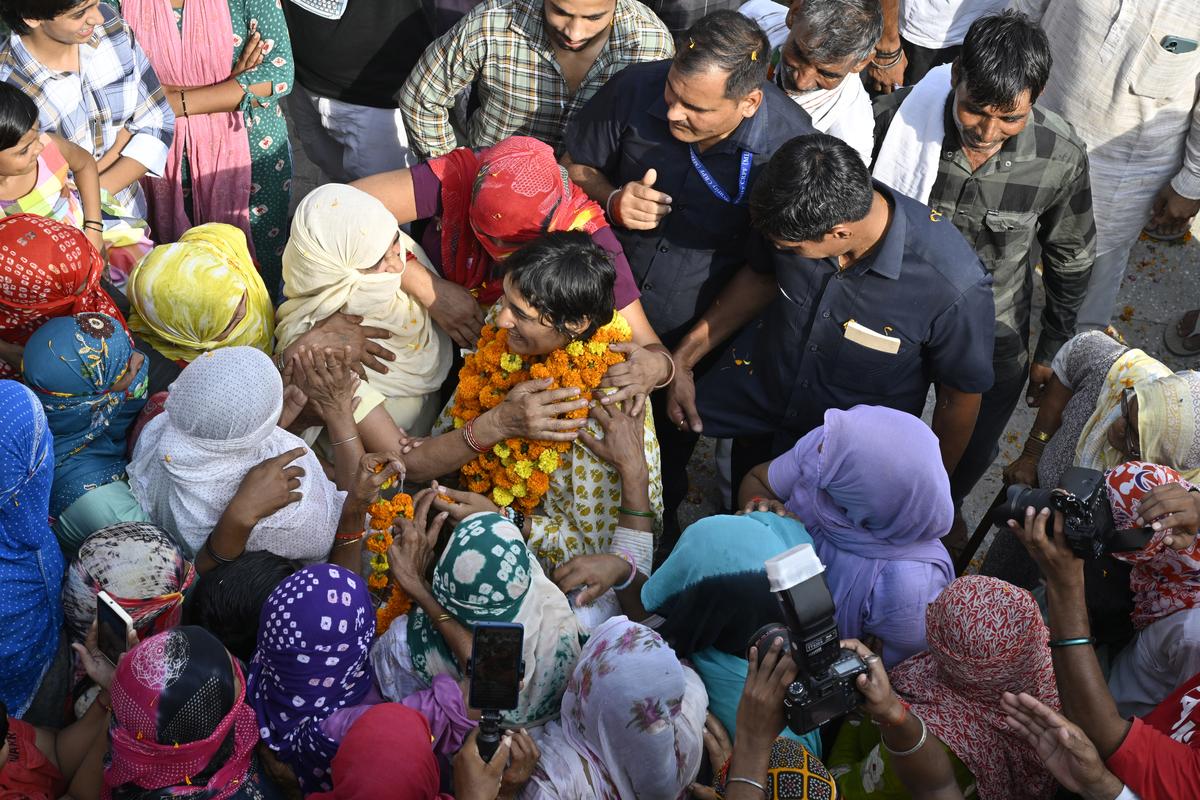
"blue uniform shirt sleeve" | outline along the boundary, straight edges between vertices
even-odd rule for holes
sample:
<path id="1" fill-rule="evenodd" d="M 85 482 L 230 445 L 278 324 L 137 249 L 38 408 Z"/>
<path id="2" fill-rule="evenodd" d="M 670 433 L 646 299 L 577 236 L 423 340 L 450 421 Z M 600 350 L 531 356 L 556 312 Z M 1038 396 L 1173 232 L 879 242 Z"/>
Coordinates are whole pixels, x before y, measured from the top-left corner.
<path id="1" fill-rule="evenodd" d="M 993 385 L 993 361 L 995 317 L 991 276 L 984 271 L 980 265 L 980 278 L 962 293 L 956 301 L 934 320 L 931 338 L 926 344 L 926 362 L 931 365 L 931 380 L 965 393 L 984 393 Z"/>

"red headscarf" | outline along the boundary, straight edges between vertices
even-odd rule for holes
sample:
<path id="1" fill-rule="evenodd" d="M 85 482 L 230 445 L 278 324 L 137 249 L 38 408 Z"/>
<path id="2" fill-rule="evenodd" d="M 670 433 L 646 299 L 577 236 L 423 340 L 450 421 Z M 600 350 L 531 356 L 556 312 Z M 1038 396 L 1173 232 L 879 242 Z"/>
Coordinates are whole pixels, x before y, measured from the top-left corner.
<path id="1" fill-rule="evenodd" d="M 114 721 L 110 729 L 111 763 L 105 770 L 102 798 L 110 800 L 114 789 L 129 784 L 145 789 L 169 789 L 174 796 L 200 795 L 208 800 L 224 800 L 239 791 L 246 779 L 254 749 L 260 739 L 255 711 L 245 702 L 245 681 L 239 665 L 212 634 L 196 626 L 183 626 L 143 640 L 120 661 L 110 687 Z M 212 763 L 232 731 L 234 747 L 223 763 Z M 195 777 L 211 769 L 211 775 L 204 781 Z"/>
<path id="2" fill-rule="evenodd" d="M 1134 596 L 1133 624 L 1139 630 L 1178 611 L 1200 605 L 1200 540 L 1184 551 L 1177 551 L 1165 545 L 1163 539 L 1172 529 L 1157 531 L 1143 550 L 1113 553 L 1114 557 L 1133 565 L 1130 577 L 1130 586 Z M 1106 488 L 1116 527 L 1122 529 L 1135 527 L 1143 499 L 1154 487 L 1176 483 L 1189 490 L 1193 487 L 1175 469 L 1133 460 L 1106 472 Z M 1145 520 L 1148 525 L 1155 520 Z"/>
<path id="3" fill-rule="evenodd" d="M 1007 730 L 999 702 L 1002 692 L 1027 692 L 1057 711 L 1060 705 L 1048 643 L 1049 632 L 1031 593 L 995 578 L 970 574 L 953 581 L 926 610 L 926 631 L 929 650 L 906 660 L 891 671 L 891 681 L 897 692 L 911 703 L 912 711 L 960 758 L 975 777 L 980 800 L 1000 800 L 1013 796 L 1013 787 L 1020 787 L 1025 798 L 1051 798 L 1057 784 L 1030 746 Z"/>
<path id="4" fill-rule="evenodd" d="M 427 163 L 441 183 L 442 215 L 442 267 L 446 278 L 475 292 L 480 302 L 488 306 L 502 294 L 502 283 L 492 275 L 492 266 L 524 244 L 550 232 L 581 230 L 590 234 L 608 226 L 602 208 L 569 180 L 564 168 L 557 163 L 551 146 L 530 137 L 513 136 L 477 154 L 469 148 L 460 148 Z"/>
<path id="5" fill-rule="evenodd" d="M 110 297 L 99 285 L 104 263 L 100 255 L 79 229 L 36 215 L 20 214 L 0 219 L 0 339 L 10 343 L 23 345 L 37 328 L 49 318 L 87 312 L 101 312 L 126 323 Z M 8 377 L 16 373 L 0 361 L 0 377 Z"/>
<path id="6" fill-rule="evenodd" d="M 373 706 L 355 721 L 343 739 L 332 762 L 333 791 L 309 795 L 309 800 L 375 800 L 386 797 L 390 800 L 453 800 L 447 795 L 439 794 L 440 772 L 432 748 L 432 738 L 428 722 L 420 713 L 398 703 L 384 703 Z M 400 754 L 404 756 L 379 758 L 381 753 Z"/>

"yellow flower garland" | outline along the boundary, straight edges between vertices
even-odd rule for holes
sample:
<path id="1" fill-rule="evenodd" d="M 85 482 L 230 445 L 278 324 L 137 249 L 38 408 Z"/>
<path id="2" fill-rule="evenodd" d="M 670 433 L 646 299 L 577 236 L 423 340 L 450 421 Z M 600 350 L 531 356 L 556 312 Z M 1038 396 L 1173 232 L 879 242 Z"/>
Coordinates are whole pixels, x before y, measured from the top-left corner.
<path id="1" fill-rule="evenodd" d="M 459 376 L 459 384 L 451 412 L 456 430 L 501 403 L 510 387 L 530 379 L 552 379 L 551 389 L 574 387 L 579 389 L 581 398 L 591 400 L 609 367 L 625 360 L 624 354 L 611 350 L 609 344 L 631 341 L 632 333 L 629 323 L 618 313 L 614 313 L 613 318 L 587 341 L 575 341 L 545 356 L 528 357 L 508 351 L 507 330 L 485 324 L 474 353 L 467 355 Z M 532 513 L 550 487 L 549 477 L 561 464 L 561 457 L 571 446 L 570 442 L 534 441 L 510 437 L 463 466 L 460 473 L 464 484 L 471 491 L 489 495 L 498 506 L 513 506 L 527 514 Z M 589 409 L 585 408 L 567 414 L 567 418 L 585 418 Z"/>
<path id="2" fill-rule="evenodd" d="M 369 588 L 382 593 L 391 583 L 391 589 L 386 602 L 377 609 L 377 622 L 376 635 L 381 636 L 386 632 L 393 620 L 409 611 L 412 605 L 411 600 L 390 578 L 387 554 L 393 540 L 391 530 L 397 517 L 412 519 L 414 515 L 413 497 L 406 493 L 398 493 L 391 500 L 380 499 L 368 508 L 370 533 L 366 540 L 366 547 L 372 554 L 370 561 L 371 572 L 367 580 Z"/>

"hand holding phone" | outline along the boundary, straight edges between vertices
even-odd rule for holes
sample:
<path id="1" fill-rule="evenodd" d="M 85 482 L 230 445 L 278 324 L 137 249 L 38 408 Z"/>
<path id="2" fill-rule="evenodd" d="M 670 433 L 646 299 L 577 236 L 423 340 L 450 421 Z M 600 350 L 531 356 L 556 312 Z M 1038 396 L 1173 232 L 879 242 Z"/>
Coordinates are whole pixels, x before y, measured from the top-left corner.
<path id="1" fill-rule="evenodd" d="M 469 667 L 470 685 L 468 695 L 468 706 L 482 711 L 477 742 L 480 755 L 485 762 L 489 762 L 499 745 L 501 711 L 514 709 L 518 706 L 520 688 L 524 670 L 523 656 L 523 626 L 519 624 L 482 622 L 474 624 L 472 649 Z"/>
<path id="2" fill-rule="evenodd" d="M 127 651 L 129 633 L 133 628 L 132 617 L 105 591 L 100 591 L 97 596 L 97 649 L 115 668 L 121 656 Z"/>

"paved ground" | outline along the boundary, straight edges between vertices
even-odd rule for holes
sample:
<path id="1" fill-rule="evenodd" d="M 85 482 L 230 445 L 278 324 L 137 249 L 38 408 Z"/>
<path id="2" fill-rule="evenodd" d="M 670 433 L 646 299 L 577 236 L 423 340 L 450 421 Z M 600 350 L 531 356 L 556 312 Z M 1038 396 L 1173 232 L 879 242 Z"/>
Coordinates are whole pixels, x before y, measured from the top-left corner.
<path id="1" fill-rule="evenodd" d="M 1161 344 L 1163 327 L 1187 309 L 1200 306 L 1200 240 L 1194 239 L 1180 244 L 1165 244 L 1148 241 L 1139 242 L 1132 253 L 1130 266 L 1121 291 L 1119 315 L 1114 323 L 1132 345 L 1143 349 L 1175 369 L 1200 369 L 1200 359 L 1180 359 L 1170 355 Z M 1022 403 L 1016 412 L 1001 443 L 1000 454 L 990 470 L 966 501 L 964 511 L 969 530 L 973 529 L 1001 486 L 1000 472 L 1020 451 L 1035 414 Z M 691 480 L 689 496 L 680 512 L 683 524 L 716 512 L 717 480 L 711 440 L 704 440 L 688 469 Z M 326 180 L 306 156 L 293 135 L 295 174 L 293 189 L 293 205 L 310 190 Z M 1193 234 L 1200 237 L 1200 221 L 1193 226 Z M 1040 297 L 1034 319 L 1040 314 Z"/>

